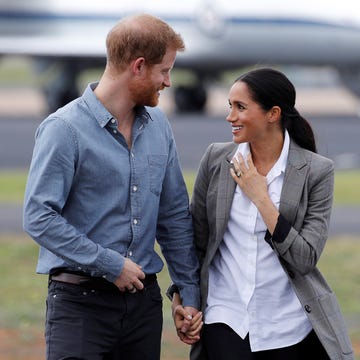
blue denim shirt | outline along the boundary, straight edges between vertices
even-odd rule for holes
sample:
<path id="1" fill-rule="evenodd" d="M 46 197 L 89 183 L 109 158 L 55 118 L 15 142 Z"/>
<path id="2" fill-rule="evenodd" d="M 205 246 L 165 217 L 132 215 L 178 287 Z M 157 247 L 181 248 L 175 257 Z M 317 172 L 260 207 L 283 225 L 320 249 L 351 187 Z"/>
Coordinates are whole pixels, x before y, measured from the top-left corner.
<path id="1" fill-rule="evenodd" d="M 170 125 L 165 115 L 157 108 L 138 108 L 132 131 L 132 149 L 128 148 L 124 138 L 117 130 L 118 120 L 111 115 L 96 97 L 93 91 L 97 84 L 90 84 L 83 95 L 48 117 L 42 122 L 36 132 L 36 140 L 25 193 L 24 212 L 24 230 L 41 246 L 37 268 L 37 273 L 48 273 L 55 268 L 64 268 L 74 271 L 81 271 L 94 276 L 101 276 L 113 282 L 121 272 L 126 256 L 141 266 L 146 274 L 159 273 L 163 267 L 163 262 L 154 249 L 154 243 L 156 238 L 167 262 L 171 278 L 179 287 L 185 305 L 199 307 L 198 263 L 193 244 L 193 232 L 187 192 L 179 164 L 175 143 Z"/>

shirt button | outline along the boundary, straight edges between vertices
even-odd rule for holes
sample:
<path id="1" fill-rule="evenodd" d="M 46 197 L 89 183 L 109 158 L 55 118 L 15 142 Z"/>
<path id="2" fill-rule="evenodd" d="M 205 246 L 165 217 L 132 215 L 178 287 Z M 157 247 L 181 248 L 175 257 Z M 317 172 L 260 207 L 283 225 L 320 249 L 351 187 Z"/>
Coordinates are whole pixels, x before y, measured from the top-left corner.
<path id="1" fill-rule="evenodd" d="M 133 186 L 133 190 L 135 193 L 138 189 L 138 188 L 135 184 L 135 186 Z"/>
<path id="2" fill-rule="evenodd" d="M 117 130 L 113 130 L 113 133 L 116 134 L 117 134 Z"/>
<path id="3" fill-rule="evenodd" d="M 130 258 L 133 254 L 132 250 L 131 252 L 130 250 L 128 254 L 129 256 Z"/>
<path id="4" fill-rule="evenodd" d="M 137 225 L 138 221 L 139 220 L 135 219 L 133 220 L 133 224 Z"/>
<path id="5" fill-rule="evenodd" d="M 111 122 L 112 123 L 114 124 L 115 123 L 115 119 L 112 119 Z"/>

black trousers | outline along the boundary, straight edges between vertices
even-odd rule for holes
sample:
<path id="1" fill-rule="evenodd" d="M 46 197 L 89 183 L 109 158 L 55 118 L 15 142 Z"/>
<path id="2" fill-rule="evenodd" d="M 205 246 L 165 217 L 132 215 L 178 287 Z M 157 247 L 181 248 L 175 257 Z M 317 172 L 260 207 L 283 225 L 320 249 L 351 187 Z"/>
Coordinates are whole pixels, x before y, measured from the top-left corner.
<path id="1" fill-rule="evenodd" d="M 85 360 L 114 360 L 118 359 L 135 360 L 160 360 L 160 345 L 163 319 L 162 314 L 162 299 L 159 286 L 156 281 L 135 294 L 88 289 L 81 286 L 53 281 L 49 285 L 47 301 L 47 308 L 45 332 L 46 342 L 46 360 L 80 359 Z"/>
<path id="2" fill-rule="evenodd" d="M 329 360 L 329 358 L 313 330 L 309 335 L 301 342 L 295 345 L 283 348 L 271 350 L 255 352 L 251 352 L 248 334 L 244 340 L 238 335 L 227 325 L 219 323 L 213 324 L 205 324 L 202 337 L 208 360 L 297 360 L 311 359 L 322 360 Z"/>

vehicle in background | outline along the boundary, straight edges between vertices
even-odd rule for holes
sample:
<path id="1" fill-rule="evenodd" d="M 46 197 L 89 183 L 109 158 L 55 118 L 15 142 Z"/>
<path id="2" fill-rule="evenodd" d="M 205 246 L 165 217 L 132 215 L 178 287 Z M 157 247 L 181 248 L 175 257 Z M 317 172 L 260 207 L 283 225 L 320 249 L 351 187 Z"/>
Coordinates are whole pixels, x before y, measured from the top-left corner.
<path id="1" fill-rule="evenodd" d="M 0 0 L 0 55 L 17 55 L 30 57 L 34 63 L 34 69 L 39 75 L 39 83 L 46 98 L 49 111 L 56 109 L 79 95 L 77 80 L 84 70 L 104 66 L 106 60 L 105 37 L 110 28 L 122 17 L 135 13 L 146 12 L 158 16 L 169 23 L 185 39 L 186 51 L 179 54 L 175 66 L 179 69 L 188 69 L 192 75 L 190 82 L 180 83 L 174 90 L 175 103 L 179 111 L 202 111 L 207 99 L 207 83 L 220 75 L 226 70 L 249 66 L 291 65 L 334 66 L 345 85 L 360 97 L 360 2 L 348 0 L 305 0 L 291 3 L 283 0 L 254 0 L 249 2 L 225 0 L 185 0 L 179 1 L 119 0 L 77 0 Z M 45 72 L 48 76 L 40 76 Z"/>

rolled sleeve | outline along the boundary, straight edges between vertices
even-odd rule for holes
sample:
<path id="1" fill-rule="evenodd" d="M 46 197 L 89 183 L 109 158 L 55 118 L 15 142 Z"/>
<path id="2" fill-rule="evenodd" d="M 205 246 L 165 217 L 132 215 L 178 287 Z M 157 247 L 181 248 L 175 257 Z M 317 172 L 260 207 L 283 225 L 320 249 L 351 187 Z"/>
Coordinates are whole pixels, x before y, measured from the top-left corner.
<path id="1" fill-rule="evenodd" d="M 180 298 L 181 296 L 183 306 L 190 306 L 196 308 L 196 309 L 200 309 L 200 290 L 198 286 L 193 286 L 189 285 L 179 289 L 180 293 Z"/>
<path id="2" fill-rule="evenodd" d="M 285 240 L 289 233 L 291 229 L 291 224 L 280 214 L 278 218 L 277 224 L 276 224 L 273 235 L 272 236 L 268 230 L 267 231 L 265 235 L 265 241 L 271 244 L 271 240 L 277 243 L 281 243 Z"/>

